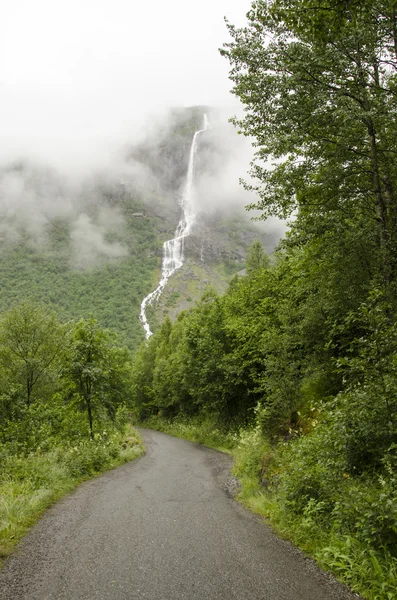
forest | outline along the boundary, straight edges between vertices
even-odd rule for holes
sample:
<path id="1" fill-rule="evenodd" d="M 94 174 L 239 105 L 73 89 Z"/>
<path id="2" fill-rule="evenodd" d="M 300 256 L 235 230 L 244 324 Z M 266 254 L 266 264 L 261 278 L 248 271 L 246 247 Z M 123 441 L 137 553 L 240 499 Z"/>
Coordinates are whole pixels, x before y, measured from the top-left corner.
<path id="1" fill-rule="evenodd" d="M 121 346 L 114 333 L 100 328 L 94 317 L 61 323 L 56 314 L 49 311 L 47 306 L 25 301 L 2 314 L 0 324 L 0 563 L 46 508 L 85 479 L 137 457 L 143 452 L 143 446 L 136 432 L 129 424 L 127 408 L 131 383 L 131 356 L 129 350 Z"/>
<path id="2" fill-rule="evenodd" d="M 210 287 L 194 308 L 181 313 L 173 324 L 170 320 L 137 351 L 132 376 L 133 403 L 139 419 L 185 436 L 194 429 L 219 438 L 215 445 L 232 447 L 237 456 L 236 471 L 242 478 L 246 502 L 346 583 L 367 598 L 396 599 L 397 579 L 397 309 L 396 280 L 397 258 L 397 3 L 393 0 L 274 0 L 253 2 L 245 27 L 228 26 L 231 39 L 220 51 L 229 64 L 233 91 L 245 107 L 244 117 L 233 120 L 240 133 L 253 139 L 256 155 L 244 185 L 258 195 L 249 208 L 260 209 L 263 217 L 276 216 L 289 220 L 289 231 L 272 256 L 266 256 L 260 243 L 253 244 L 247 257 L 246 274 L 234 276 L 225 295 L 220 296 Z"/>
<path id="3" fill-rule="evenodd" d="M 71 218 L 59 216 L 48 220 L 39 240 L 30 235 L 20 224 L 15 240 L 1 239 L 0 274 L 2 282 L 2 293 L 0 297 L 0 310 L 6 310 L 18 304 L 23 299 L 46 304 L 58 314 L 61 320 L 88 318 L 93 314 L 102 327 L 111 329 L 119 334 L 122 343 L 132 349 L 136 348 L 144 338 L 139 321 L 139 305 L 142 297 L 151 284 L 151 280 L 158 267 L 156 252 L 161 241 L 158 229 L 158 219 L 154 216 L 137 217 L 145 208 L 140 197 L 119 187 L 111 186 L 103 187 L 98 184 L 91 193 L 95 200 L 79 199 L 80 210 L 94 224 L 103 211 L 121 215 L 123 225 L 110 223 L 107 233 L 107 242 L 121 243 L 125 249 L 125 255 L 113 258 L 101 255 L 92 248 L 88 239 L 87 246 L 81 250 L 79 259 L 83 264 L 77 264 L 71 238 L 74 224 Z M 30 183 L 22 168 L 19 175 L 23 181 L 28 195 Z M 5 216 L 3 228 L 11 230 L 13 225 Z M 38 182 L 43 175 L 39 172 L 35 175 Z M 41 194 L 52 195 L 44 190 Z M 84 264 L 87 259 L 93 263 Z"/>

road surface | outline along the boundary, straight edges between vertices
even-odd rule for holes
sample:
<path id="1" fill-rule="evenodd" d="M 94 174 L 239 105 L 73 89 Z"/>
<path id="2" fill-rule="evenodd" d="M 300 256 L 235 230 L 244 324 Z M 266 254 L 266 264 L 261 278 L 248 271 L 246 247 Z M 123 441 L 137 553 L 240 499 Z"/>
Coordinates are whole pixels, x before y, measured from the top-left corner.
<path id="1" fill-rule="evenodd" d="M 0 573 L 0 600 L 311 600 L 351 600 L 357 597 L 315 567 L 313 563 L 288 543 L 278 539 L 260 519 L 246 511 L 231 496 L 230 456 L 157 432 L 146 430 L 142 432 L 148 453 L 138 460 L 81 485 L 77 490 L 50 509 L 28 536 Z"/>

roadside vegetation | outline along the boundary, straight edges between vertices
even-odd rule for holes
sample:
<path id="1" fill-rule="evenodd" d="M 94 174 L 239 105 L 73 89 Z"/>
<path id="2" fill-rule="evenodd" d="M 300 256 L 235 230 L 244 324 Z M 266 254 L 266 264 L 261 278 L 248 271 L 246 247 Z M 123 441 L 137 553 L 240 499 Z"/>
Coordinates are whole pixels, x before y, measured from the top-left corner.
<path id="1" fill-rule="evenodd" d="M 0 299 L 0 311 L 9 310 L 23 299 L 44 303 L 53 308 L 63 320 L 87 318 L 94 312 L 100 326 L 117 332 L 123 344 L 134 351 L 145 337 L 139 320 L 139 304 L 157 281 L 161 261 L 159 251 L 163 242 L 158 232 L 158 223 L 155 217 L 135 217 L 136 213 L 143 210 L 142 204 L 130 198 L 122 199 L 116 197 L 112 202 L 119 208 L 123 218 L 123 226 L 114 230 L 111 240 L 123 244 L 127 255 L 112 259 L 96 256 L 92 265 L 80 267 L 74 263 L 70 235 L 71 225 L 67 219 L 56 219 L 49 225 L 45 241 L 36 246 L 26 233 L 13 243 L 6 239 L 0 243 L 0 275 L 2 283 L 2 293 Z M 95 211 L 91 209 L 90 217 L 95 221 Z"/>
<path id="2" fill-rule="evenodd" d="M 291 218 L 290 229 L 269 263 L 258 243 L 253 246 L 247 258 L 247 276 L 234 276 L 224 296 L 209 288 L 194 308 L 180 314 L 174 323 L 166 320 L 161 329 L 138 351 L 133 369 L 133 401 L 140 420 L 157 418 L 168 431 L 233 451 L 242 486 L 241 499 L 357 592 L 372 600 L 397 598 L 397 272 L 397 114 L 395 108 L 397 76 L 396 30 L 397 14 L 394 0 L 336 3 L 320 0 L 257 0 L 247 16 L 247 26 L 241 29 L 229 25 L 230 40 L 221 52 L 230 63 L 233 92 L 245 106 L 245 117 L 234 122 L 242 133 L 255 139 L 257 154 L 246 187 L 259 195 L 256 207 L 266 216 Z"/>
<path id="3" fill-rule="evenodd" d="M 143 452 L 143 445 L 137 433 L 128 423 L 127 405 L 131 381 L 131 358 L 128 350 L 119 346 L 115 335 L 100 328 L 94 318 L 61 324 L 56 317 L 43 306 L 25 302 L 3 314 L 0 321 L 0 561 L 6 557 L 31 525 L 36 521 L 46 508 L 82 481 L 140 456 Z"/>
<path id="4" fill-rule="evenodd" d="M 312 468 L 316 458 L 310 455 L 311 471 L 308 464 L 301 460 L 301 450 L 298 439 L 273 446 L 258 426 L 232 431 L 207 418 L 174 418 L 170 420 L 158 415 L 145 421 L 144 426 L 195 442 L 231 454 L 234 460 L 233 474 L 239 479 L 239 490 L 236 498 L 251 511 L 261 516 L 284 538 L 290 540 L 316 561 L 323 568 L 332 572 L 339 580 L 364 597 L 373 600 L 383 599 L 395 600 L 397 585 L 397 560 L 384 543 L 394 536 L 393 523 L 395 495 L 391 485 L 375 482 L 369 477 L 351 482 L 348 475 L 335 476 L 332 481 L 323 464 L 317 469 Z M 320 482 L 325 487 L 336 486 L 319 500 L 312 497 L 307 485 L 315 470 L 320 470 L 327 476 Z M 295 506 L 299 502 L 301 507 L 297 510 Z M 305 495 L 301 490 L 306 484 Z M 325 507 L 332 509 L 328 514 Z"/>

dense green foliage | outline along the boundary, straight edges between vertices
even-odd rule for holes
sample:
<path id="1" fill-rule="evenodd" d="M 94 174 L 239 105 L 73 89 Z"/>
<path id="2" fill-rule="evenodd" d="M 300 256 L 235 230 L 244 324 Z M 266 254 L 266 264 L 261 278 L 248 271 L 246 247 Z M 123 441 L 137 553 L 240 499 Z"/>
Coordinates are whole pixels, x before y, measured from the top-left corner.
<path id="1" fill-rule="evenodd" d="M 115 335 L 99 328 L 94 318 L 63 324 L 42 305 L 25 302 L 2 314 L 0 325 L 0 558 L 8 553 L 26 530 L 49 504 L 71 489 L 81 480 L 138 456 L 142 451 L 142 446 L 131 429 L 127 430 L 127 407 L 131 383 L 131 358 L 128 350 L 119 346 Z"/>
<path id="2" fill-rule="evenodd" d="M 290 231 L 277 250 L 272 265 L 262 259 L 257 243 L 250 252 L 246 277 L 235 277 L 222 298 L 209 288 L 197 306 L 179 316 L 174 325 L 169 322 L 138 352 L 133 375 L 134 403 L 141 417 L 159 415 L 168 418 L 208 418 L 227 430 L 250 429 L 251 458 L 243 463 L 267 492 L 261 495 L 269 516 L 305 548 L 369 598 L 395 598 L 397 563 L 397 360 L 397 304 L 396 283 L 397 229 L 396 112 L 397 58 L 397 6 L 393 0 L 338 3 L 330 0 L 257 0 L 248 14 L 248 25 L 241 29 L 228 25 L 232 39 L 221 52 L 230 60 L 233 91 L 246 106 L 245 117 L 236 123 L 242 133 L 254 137 L 258 155 L 246 187 L 257 190 L 262 215 L 291 216 Z"/>
<path id="3" fill-rule="evenodd" d="M 1 419 L 0 442 L 16 453 L 34 451 L 38 448 L 51 448 L 52 444 L 66 439 L 70 441 L 91 438 L 105 430 L 122 428 L 125 422 L 125 409 L 131 385 L 131 357 L 129 351 L 119 346 L 115 335 L 100 328 L 94 319 L 60 324 L 55 314 L 49 313 L 43 306 L 25 302 L 4 314 L 0 323 L 1 352 L 0 357 L 0 415 Z"/>
<path id="4" fill-rule="evenodd" d="M 234 92 L 246 104 L 247 116 L 238 123 L 244 133 L 256 137 L 258 158 L 272 161 L 274 167 L 270 170 L 260 162 L 253 166 L 252 173 L 259 183 L 254 186 L 260 196 L 259 206 L 267 214 L 289 215 L 298 208 L 300 217 L 313 226 L 319 218 L 326 218 L 328 230 L 334 230 L 341 218 L 361 228 L 361 221 L 370 224 L 381 250 L 382 276 L 389 280 L 395 276 L 396 235 L 395 156 L 396 124 L 395 97 L 397 58 L 395 0 L 376 3 L 370 1 L 354 4 L 348 2 L 342 11 L 340 4 L 327 1 L 278 0 L 267 2 L 258 0 L 248 15 L 248 27 L 239 30 L 229 25 L 233 41 L 222 51 L 230 61 Z"/>
<path id="5" fill-rule="evenodd" d="M 156 219 L 148 217 L 135 217 L 136 211 L 142 211 L 142 205 L 129 198 L 122 201 L 123 226 L 115 239 L 123 244 L 128 250 L 127 256 L 98 262 L 88 268 L 79 268 L 73 264 L 70 242 L 70 223 L 66 220 L 57 220 L 52 223 L 47 241 L 36 248 L 26 235 L 15 243 L 5 242 L 1 243 L 0 272 L 2 287 L 0 309 L 4 310 L 24 299 L 43 302 L 53 307 L 64 319 L 88 317 L 93 313 L 102 327 L 110 328 L 118 333 L 125 344 L 135 349 L 144 338 L 139 319 L 139 307 L 142 300 L 155 283 L 161 261 L 161 246 Z"/>
<path id="6" fill-rule="evenodd" d="M 114 337 L 107 332 L 100 329 L 93 318 L 86 322 L 82 320 L 75 325 L 72 337 L 66 353 L 66 362 L 61 374 L 61 379 L 65 381 L 65 387 L 67 391 L 67 397 L 78 406 L 83 405 L 87 412 L 91 439 L 94 437 L 94 421 L 95 415 L 102 420 L 110 419 L 115 422 L 118 410 L 126 403 L 130 389 L 130 372 L 131 368 L 129 352 L 114 345 Z"/>

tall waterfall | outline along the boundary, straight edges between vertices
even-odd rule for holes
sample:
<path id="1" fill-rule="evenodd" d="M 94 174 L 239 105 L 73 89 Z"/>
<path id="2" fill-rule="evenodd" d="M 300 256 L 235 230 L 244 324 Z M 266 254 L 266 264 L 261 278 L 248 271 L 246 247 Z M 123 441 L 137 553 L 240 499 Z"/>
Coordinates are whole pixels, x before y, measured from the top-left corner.
<path id="1" fill-rule="evenodd" d="M 147 340 L 152 334 L 146 315 L 146 308 L 158 300 L 166 285 L 170 277 L 183 265 L 184 259 L 184 238 L 190 234 L 192 226 L 195 220 L 195 214 L 193 208 L 193 195 L 194 165 L 197 148 L 197 141 L 199 134 L 208 129 L 208 119 L 206 114 L 204 114 L 203 128 L 195 132 L 193 138 L 190 150 L 186 184 L 181 200 L 180 205 L 182 209 L 182 215 L 175 232 L 174 238 L 165 242 L 163 246 L 163 256 L 162 263 L 161 278 L 158 286 L 155 290 L 145 297 L 141 304 L 140 315 L 140 319 L 143 325 Z"/>

